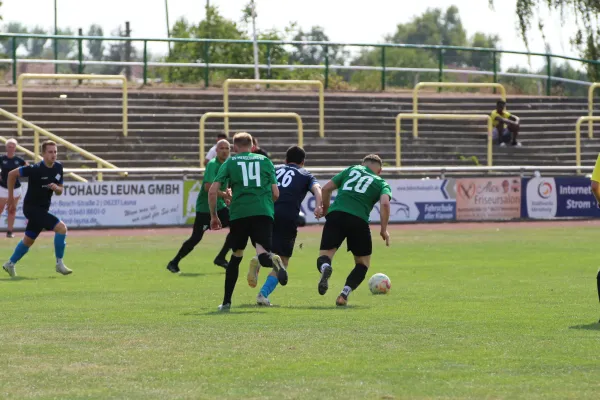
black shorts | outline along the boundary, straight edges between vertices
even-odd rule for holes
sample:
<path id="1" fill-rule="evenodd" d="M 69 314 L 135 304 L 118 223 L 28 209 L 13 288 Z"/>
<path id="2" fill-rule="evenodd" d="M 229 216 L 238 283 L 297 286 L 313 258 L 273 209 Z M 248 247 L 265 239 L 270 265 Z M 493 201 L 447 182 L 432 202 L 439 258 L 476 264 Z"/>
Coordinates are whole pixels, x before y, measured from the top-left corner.
<path id="1" fill-rule="evenodd" d="M 273 230 L 273 247 L 272 252 L 280 256 L 287 257 L 292 257 L 295 242 L 297 235 L 297 220 L 282 219 L 276 217 L 274 221 Z"/>
<path id="2" fill-rule="evenodd" d="M 27 220 L 25 234 L 32 239 L 36 239 L 43 230 L 52 231 L 61 220 L 52 214 L 46 209 L 42 207 L 30 205 L 24 205 L 23 212 Z"/>
<path id="3" fill-rule="evenodd" d="M 196 212 L 196 216 L 194 221 L 193 230 L 205 231 L 210 229 L 210 225 L 211 217 L 209 213 Z M 222 228 L 228 227 L 230 223 L 229 218 L 229 208 L 224 208 L 216 212 L 221 222 Z"/>
<path id="4" fill-rule="evenodd" d="M 352 252 L 354 256 L 368 256 L 372 254 L 372 243 L 370 227 L 368 223 L 362 219 L 354 215 L 339 211 L 335 211 L 327 214 L 326 220 L 321 239 L 320 250 L 330 250 L 339 248 L 342 244 L 344 240 L 347 240 L 347 249 Z"/>
<path id="5" fill-rule="evenodd" d="M 237 250 L 244 250 L 247 245 L 248 238 L 250 238 L 253 245 L 259 244 L 269 252 L 272 250 L 273 219 L 267 216 L 251 216 L 230 221 L 230 231 L 232 243 L 231 247 L 234 252 Z"/>

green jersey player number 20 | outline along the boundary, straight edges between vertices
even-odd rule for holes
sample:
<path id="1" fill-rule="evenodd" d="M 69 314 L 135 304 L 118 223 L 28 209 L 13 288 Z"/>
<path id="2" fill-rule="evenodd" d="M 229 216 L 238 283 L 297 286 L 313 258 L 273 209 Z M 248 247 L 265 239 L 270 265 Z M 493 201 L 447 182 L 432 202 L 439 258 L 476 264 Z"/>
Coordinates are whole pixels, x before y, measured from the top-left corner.
<path id="1" fill-rule="evenodd" d="M 369 225 L 369 216 L 376 203 L 380 201 L 381 237 L 389 247 L 389 234 L 387 230 L 390 213 L 391 188 L 384 179 L 379 176 L 382 169 L 382 159 L 376 155 L 368 155 L 363 159 L 362 164 L 349 167 L 331 179 L 322 189 L 323 205 L 323 213 L 327 216 L 321 239 L 320 254 L 317 260 L 317 267 L 321 276 L 318 287 L 319 294 L 324 295 L 328 289 L 328 280 L 332 273 L 332 260 L 337 250 L 346 239 L 348 251 L 353 252 L 355 263 L 354 268 L 348 276 L 346 283 L 336 301 L 337 306 L 346 306 L 348 297 L 351 291 L 356 290 L 365 277 L 370 264 L 370 257 L 372 253 L 372 243 Z M 330 206 L 331 195 L 336 188 L 338 192 L 334 203 Z"/>

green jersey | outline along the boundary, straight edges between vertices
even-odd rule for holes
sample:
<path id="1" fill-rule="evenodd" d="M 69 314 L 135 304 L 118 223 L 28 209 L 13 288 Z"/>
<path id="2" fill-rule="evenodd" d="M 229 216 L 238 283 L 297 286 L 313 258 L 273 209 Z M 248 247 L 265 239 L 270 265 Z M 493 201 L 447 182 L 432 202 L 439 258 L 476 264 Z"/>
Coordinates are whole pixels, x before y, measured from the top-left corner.
<path id="1" fill-rule="evenodd" d="M 205 184 L 211 184 L 214 182 L 218 172 L 223 164 L 215 157 L 207 163 L 200 191 L 197 198 L 196 205 L 196 212 L 204 213 L 208 213 L 210 212 L 208 200 L 208 192 L 205 188 Z M 218 197 L 217 204 L 217 210 L 220 210 L 226 207 L 225 201 L 220 197 Z M 227 185 L 221 185 L 221 191 L 225 190 Z"/>
<path id="2" fill-rule="evenodd" d="M 220 169 L 215 181 L 222 183 L 228 181 L 233 193 L 232 200 L 230 207 L 230 220 L 234 220 L 246 217 L 257 216 L 268 216 L 274 219 L 274 203 L 272 197 L 272 185 L 277 183 L 274 166 L 270 160 L 263 155 L 245 152 L 233 156 L 226 160 Z"/>
<path id="3" fill-rule="evenodd" d="M 332 178 L 332 180 L 338 189 L 337 196 L 327 212 L 340 211 L 354 215 L 368 222 L 371 211 L 382 195 L 387 194 L 391 200 L 392 196 L 391 188 L 385 180 L 374 173 L 367 167 L 360 165 L 356 165 L 346 169 Z"/>

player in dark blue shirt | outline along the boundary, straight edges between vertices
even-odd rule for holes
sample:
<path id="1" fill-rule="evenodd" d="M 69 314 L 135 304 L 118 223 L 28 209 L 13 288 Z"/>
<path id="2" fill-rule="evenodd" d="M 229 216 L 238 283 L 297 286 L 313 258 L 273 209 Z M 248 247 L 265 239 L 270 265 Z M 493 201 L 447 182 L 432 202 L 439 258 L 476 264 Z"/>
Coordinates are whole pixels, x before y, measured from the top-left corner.
<path id="1" fill-rule="evenodd" d="M 308 171 L 303 168 L 306 155 L 305 151 L 299 146 L 291 146 L 286 153 L 286 164 L 275 166 L 277 182 L 280 194 L 278 200 L 274 203 L 275 213 L 273 228 L 273 253 L 279 255 L 286 268 L 292 255 L 297 234 L 298 218 L 302 202 L 309 191 L 313 193 L 316 201 L 315 216 L 318 218 L 322 217 L 322 211 L 321 188 L 318 182 Z M 269 306 L 270 302 L 268 298 L 278 284 L 277 274 L 274 270 L 267 278 L 257 297 L 257 304 Z M 253 259 L 250 264 L 258 264 L 258 260 Z"/>
<path id="2" fill-rule="evenodd" d="M 3 265 L 3 269 L 12 277 L 16 277 L 15 265 L 28 251 L 43 230 L 55 231 L 54 243 L 56 259 L 56 272 L 67 275 L 73 272 L 64 265 L 63 259 L 66 243 L 67 226 L 49 211 L 52 194 L 62 195 L 63 189 L 63 165 L 56 161 L 57 155 L 57 144 L 52 141 L 45 141 L 42 145 L 42 154 L 43 158 L 41 162 L 11 171 L 8 175 L 8 210 L 15 209 L 16 205 L 13 192 L 16 181 L 19 176 L 28 178 L 28 188 L 24 199 L 23 212 L 28 220 L 24 238 L 18 244 L 9 260 Z"/>
<path id="3" fill-rule="evenodd" d="M 0 156 L 0 214 L 2 214 L 8 201 L 8 190 L 7 185 L 9 172 L 17 168 L 28 165 L 26 161 L 20 157 L 16 156 L 17 142 L 15 139 L 11 138 L 6 143 L 6 155 Z M 7 221 L 7 231 L 6 236 L 9 238 L 14 238 L 13 229 L 16 216 L 16 209 L 8 212 Z M 21 184 L 17 178 L 14 188 L 14 195 L 15 203 L 18 204 L 19 199 L 21 196 Z"/>

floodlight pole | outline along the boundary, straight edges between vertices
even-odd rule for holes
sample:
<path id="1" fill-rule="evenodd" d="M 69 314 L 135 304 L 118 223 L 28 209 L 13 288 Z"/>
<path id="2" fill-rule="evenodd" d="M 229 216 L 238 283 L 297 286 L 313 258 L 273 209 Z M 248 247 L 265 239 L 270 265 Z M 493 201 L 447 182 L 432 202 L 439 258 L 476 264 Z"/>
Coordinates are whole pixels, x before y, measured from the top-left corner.
<path id="1" fill-rule="evenodd" d="M 56 37 L 53 44 L 54 46 L 54 61 L 55 59 L 54 69 L 55 74 L 59 73 L 58 72 L 58 63 L 55 63 L 58 59 L 58 40 Z M 54 0 L 54 35 L 58 35 L 57 18 L 57 0 Z"/>
<path id="2" fill-rule="evenodd" d="M 258 62 L 259 62 L 258 57 L 258 47 L 256 31 L 256 8 L 254 0 L 251 0 L 252 24 L 253 37 L 254 59 L 255 79 L 260 79 L 260 76 Z M 258 84 L 256 88 L 259 88 Z"/>

